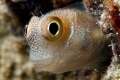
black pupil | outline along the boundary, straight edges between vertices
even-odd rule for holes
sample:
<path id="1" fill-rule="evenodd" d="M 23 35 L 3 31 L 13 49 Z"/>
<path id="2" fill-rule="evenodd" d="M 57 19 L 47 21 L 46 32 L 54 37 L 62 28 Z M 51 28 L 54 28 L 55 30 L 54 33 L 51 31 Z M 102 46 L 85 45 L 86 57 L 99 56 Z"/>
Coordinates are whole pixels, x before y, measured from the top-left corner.
<path id="1" fill-rule="evenodd" d="M 49 26 L 49 30 L 52 35 L 55 35 L 58 31 L 58 25 L 55 23 L 51 23 Z"/>

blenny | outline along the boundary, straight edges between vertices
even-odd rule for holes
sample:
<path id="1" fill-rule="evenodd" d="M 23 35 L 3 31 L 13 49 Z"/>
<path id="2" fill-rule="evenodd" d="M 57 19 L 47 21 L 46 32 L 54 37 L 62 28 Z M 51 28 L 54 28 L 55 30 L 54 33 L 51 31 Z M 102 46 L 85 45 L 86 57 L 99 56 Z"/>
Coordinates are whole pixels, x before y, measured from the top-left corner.
<path id="1" fill-rule="evenodd" d="M 44 14 L 40 17 L 34 16 L 32 17 L 29 23 L 26 27 L 25 33 L 25 37 L 30 47 L 30 51 L 29 55 L 30 59 L 35 66 L 39 69 L 44 71 L 48 71 L 54 73 L 61 73 L 69 71 L 77 70 L 82 69 L 98 69 L 100 66 L 100 62 L 104 61 L 106 60 L 108 55 L 105 50 L 105 45 L 107 40 L 105 36 L 102 32 L 98 24 L 97 23 L 97 19 L 93 16 L 87 13 L 82 5 L 82 3 L 76 3 L 70 6 L 54 10 L 46 14 Z"/>

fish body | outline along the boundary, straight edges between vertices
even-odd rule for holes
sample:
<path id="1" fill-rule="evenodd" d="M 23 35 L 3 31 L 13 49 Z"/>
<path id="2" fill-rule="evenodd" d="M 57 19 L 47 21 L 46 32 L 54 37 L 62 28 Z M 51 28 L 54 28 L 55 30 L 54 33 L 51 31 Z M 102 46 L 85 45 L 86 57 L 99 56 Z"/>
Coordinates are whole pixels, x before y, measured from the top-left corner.
<path id="1" fill-rule="evenodd" d="M 54 10 L 48 13 L 41 16 L 42 17 L 33 16 L 30 21 L 27 27 L 26 34 L 25 36 L 28 43 L 30 47 L 30 51 L 29 55 L 30 59 L 35 66 L 41 70 L 46 71 L 48 71 L 54 73 L 60 73 L 86 68 L 84 69 L 96 68 L 98 62 L 101 61 L 102 57 L 101 56 L 105 55 L 102 50 L 104 47 L 104 46 L 106 39 L 104 35 L 100 29 L 96 22 L 96 18 L 86 13 L 83 9 L 80 11 L 80 9 L 73 7 L 64 7 L 66 8 L 62 8 Z"/>

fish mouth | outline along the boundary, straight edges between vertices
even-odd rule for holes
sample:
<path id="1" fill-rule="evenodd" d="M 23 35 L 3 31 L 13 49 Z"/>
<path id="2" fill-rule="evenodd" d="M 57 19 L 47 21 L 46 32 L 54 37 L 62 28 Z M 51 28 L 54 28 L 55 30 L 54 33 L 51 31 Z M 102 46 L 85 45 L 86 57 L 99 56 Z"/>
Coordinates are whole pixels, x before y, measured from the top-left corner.
<path id="1" fill-rule="evenodd" d="M 55 62 L 56 61 L 51 61 L 51 62 L 48 60 L 41 60 L 43 61 L 39 60 L 31 60 L 31 61 L 35 66 L 37 70 L 47 71 L 51 72 L 55 73 L 54 72 L 57 67 L 57 61 Z M 49 62 L 48 63 L 48 61 L 49 61 Z"/>
<path id="2" fill-rule="evenodd" d="M 40 61 L 42 60 L 31 60 L 32 63 L 36 66 L 42 69 L 43 68 L 45 68 L 50 66 L 54 63 L 53 62 L 49 62 L 49 63 L 44 60 Z"/>
<path id="3" fill-rule="evenodd" d="M 30 53 L 29 57 L 31 61 L 35 66 L 36 67 L 40 69 L 40 70 L 47 71 L 51 71 L 53 66 L 54 66 L 58 65 L 55 63 L 57 63 L 57 59 L 54 59 L 56 58 L 52 55 L 47 53 L 42 54 L 44 53 Z"/>
<path id="4" fill-rule="evenodd" d="M 31 62 L 36 65 L 36 64 L 40 64 L 40 66 L 50 64 L 54 61 L 53 60 L 52 56 L 46 55 L 41 55 L 39 56 L 33 55 L 31 53 L 30 58 Z"/>

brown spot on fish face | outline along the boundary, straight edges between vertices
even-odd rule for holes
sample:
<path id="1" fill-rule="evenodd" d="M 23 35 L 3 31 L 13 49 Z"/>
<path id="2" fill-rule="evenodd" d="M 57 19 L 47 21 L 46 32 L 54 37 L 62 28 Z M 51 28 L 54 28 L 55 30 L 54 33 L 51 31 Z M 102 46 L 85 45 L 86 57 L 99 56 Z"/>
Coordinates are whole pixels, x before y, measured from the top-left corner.
<path id="1" fill-rule="evenodd" d="M 43 71 L 47 71 L 55 73 L 61 73 L 63 72 L 75 70 L 83 68 L 91 68 L 91 66 L 88 67 L 88 65 L 95 65 L 97 64 L 91 64 L 98 61 L 94 60 L 95 58 L 99 56 L 102 49 L 104 45 L 105 37 L 102 33 L 100 29 L 96 23 L 96 19 L 93 17 L 89 16 L 84 12 L 78 10 L 74 8 L 61 8 L 63 9 L 58 9 L 48 13 L 40 17 L 36 17 L 34 16 L 30 21 L 27 32 L 26 37 L 28 43 L 30 47 L 30 56 L 29 56 L 33 64 Z M 89 63 L 89 61 L 91 61 L 90 64 Z"/>

